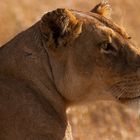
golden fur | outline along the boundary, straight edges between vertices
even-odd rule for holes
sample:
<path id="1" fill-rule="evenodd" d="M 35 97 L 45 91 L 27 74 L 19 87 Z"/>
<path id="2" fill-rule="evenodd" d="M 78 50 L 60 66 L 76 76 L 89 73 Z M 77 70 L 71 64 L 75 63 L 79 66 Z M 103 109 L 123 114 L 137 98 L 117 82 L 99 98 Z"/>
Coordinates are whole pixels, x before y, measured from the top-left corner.
<path id="1" fill-rule="evenodd" d="M 67 123 L 66 110 L 71 104 L 93 102 L 96 100 L 107 99 L 105 100 L 113 99 L 127 103 L 132 102 L 137 107 L 139 102 L 140 74 L 139 75 L 140 55 L 139 50 L 137 49 L 131 44 L 129 36 L 117 25 L 111 20 L 104 17 L 107 14 L 101 14 L 97 8 L 101 6 L 99 4 L 93 12 L 82 12 L 74 10 L 60 9 L 45 14 L 40 21 L 25 31 L 19 34 L 0 49 L 0 115 L 0 140 L 61 140 L 67 137 L 70 140 L 70 136 L 66 135 Z"/>

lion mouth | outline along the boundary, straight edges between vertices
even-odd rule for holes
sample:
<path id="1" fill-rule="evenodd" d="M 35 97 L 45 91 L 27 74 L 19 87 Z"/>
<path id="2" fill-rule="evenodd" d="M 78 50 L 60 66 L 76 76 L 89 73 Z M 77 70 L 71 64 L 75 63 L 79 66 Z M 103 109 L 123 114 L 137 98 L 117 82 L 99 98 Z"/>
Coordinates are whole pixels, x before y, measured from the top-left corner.
<path id="1" fill-rule="evenodd" d="M 119 81 L 112 85 L 109 90 L 110 90 L 113 96 L 114 97 L 119 101 L 123 102 L 128 101 L 132 101 L 130 102 L 136 101 L 136 102 L 138 101 L 139 103 L 140 99 L 140 77 L 139 77 L 136 75 L 133 75 L 129 76 L 124 76 L 121 81 Z"/>
<path id="2" fill-rule="evenodd" d="M 127 101 L 133 101 L 140 100 L 140 95 L 133 97 L 126 97 L 120 98 L 122 97 L 118 98 L 118 100 L 122 102 Z"/>

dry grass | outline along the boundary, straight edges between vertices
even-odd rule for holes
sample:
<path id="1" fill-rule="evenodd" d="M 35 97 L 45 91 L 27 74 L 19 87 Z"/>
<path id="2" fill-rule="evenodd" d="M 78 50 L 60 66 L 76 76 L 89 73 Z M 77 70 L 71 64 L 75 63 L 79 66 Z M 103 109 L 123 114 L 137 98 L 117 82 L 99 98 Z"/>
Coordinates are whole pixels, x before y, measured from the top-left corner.
<path id="1" fill-rule="evenodd" d="M 107 103 L 109 102 L 104 103 L 98 103 L 94 105 L 86 107 L 75 107 L 71 109 L 69 115 L 70 121 L 73 127 L 73 133 L 75 140 L 140 140 L 140 121 L 133 112 L 124 107 L 114 103 Z M 96 0 L 87 0 L 89 1 L 81 0 L 58 0 L 60 1 L 54 0 L 21 0 L 19 3 L 19 0 L 0 0 L 0 7 L 1 5 L 0 14 L 0 44 L 3 44 L 11 38 L 16 34 L 21 31 L 32 25 L 35 21 L 39 19 L 42 14 L 47 11 L 54 9 L 58 7 L 67 7 L 73 9 L 77 9 L 81 10 L 88 11 L 93 8 L 94 5 L 100 1 Z M 128 32 L 136 43 L 135 43 L 138 47 L 140 44 L 139 38 L 140 34 L 140 20 L 139 16 L 140 10 L 140 4 L 139 0 L 110 0 L 113 7 L 113 19 L 122 26 L 126 28 Z"/>
<path id="2" fill-rule="evenodd" d="M 70 110 L 70 114 L 69 117 L 71 121 L 71 123 L 73 127 L 73 133 L 75 140 L 140 140 L 140 121 L 137 115 L 131 110 L 127 108 L 116 103 L 110 102 L 99 102 L 91 106 L 86 107 L 82 106 L 79 108 L 80 107 L 75 107 Z"/>

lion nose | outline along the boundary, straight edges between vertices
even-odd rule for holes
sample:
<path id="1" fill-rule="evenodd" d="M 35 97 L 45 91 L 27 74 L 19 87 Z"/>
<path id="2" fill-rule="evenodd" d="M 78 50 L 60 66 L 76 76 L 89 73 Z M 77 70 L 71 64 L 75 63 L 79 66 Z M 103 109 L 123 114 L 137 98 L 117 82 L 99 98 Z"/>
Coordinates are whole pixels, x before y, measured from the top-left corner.
<path id="1" fill-rule="evenodd" d="M 140 69 L 140 54 L 135 54 L 136 56 L 134 58 L 134 67 L 135 65 L 138 69 L 139 71 Z"/>
<path id="2" fill-rule="evenodd" d="M 131 45 L 132 46 L 127 46 L 128 50 L 127 51 L 127 57 L 126 55 L 128 63 L 128 64 L 132 66 L 134 68 L 140 68 L 140 49 L 136 48 L 135 46 Z"/>

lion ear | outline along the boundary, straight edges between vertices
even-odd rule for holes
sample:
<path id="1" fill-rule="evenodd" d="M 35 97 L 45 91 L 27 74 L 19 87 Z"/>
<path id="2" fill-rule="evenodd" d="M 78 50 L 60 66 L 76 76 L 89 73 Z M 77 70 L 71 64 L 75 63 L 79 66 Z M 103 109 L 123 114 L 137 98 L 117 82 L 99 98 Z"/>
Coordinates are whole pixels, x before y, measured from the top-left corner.
<path id="1" fill-rule="evenodd" d="M 107 18 L 110 18 L 111 16 L 112 10 L 110 5 L 108 1 L 109 0 L 102 0 L 102 2 L 101 2 L 92 9 L 91 12 L 99 14 Z"/>
<path id="2" fill-rule="evenodd" d="M 63 39 L 70 38 L 68 37 L 73 37 L 73 38 L 80 34 L 81 32 L 82 23 L 76 19 L 76 18 L 72 13 L 72 12 L 66 9 L 57 9 L 57 10 L 50 12 L 44 15 L 41 20 L 41 30 L 43 34 L 44 34 L 47 39 L 51 39 L 52 40 L 56 42 L 54 43 L 58 43 L 61 38 L 61 40 Z"/>

